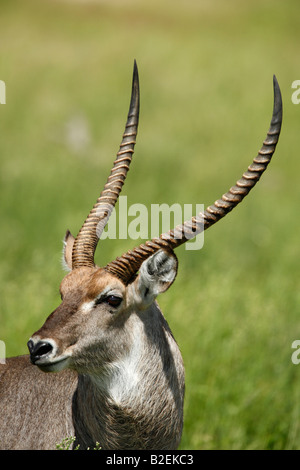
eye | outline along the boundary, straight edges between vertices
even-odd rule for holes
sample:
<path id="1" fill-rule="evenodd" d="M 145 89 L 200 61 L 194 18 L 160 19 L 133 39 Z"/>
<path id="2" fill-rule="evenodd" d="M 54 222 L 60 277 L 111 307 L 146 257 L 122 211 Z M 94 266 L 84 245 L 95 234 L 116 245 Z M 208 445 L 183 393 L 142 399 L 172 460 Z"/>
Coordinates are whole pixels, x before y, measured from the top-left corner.
<path id="1" fill-rule="evenodd" d="M 108 303 L 109 305 L 113 307 L 117 307 L 121 304 L 122 300 L 122 298 L 114 295 L 108 295 L 104 300 L 104 302 Z"/>
<path id="2" fill-rule="evenodd" d="M 117 308 L 121 303 L 123 299 L 122 297 L 115 295 L 103 295 L 96 299 L 95 304 L 96 306 L 101 304 L 106 303 L 112 307 Z"/>

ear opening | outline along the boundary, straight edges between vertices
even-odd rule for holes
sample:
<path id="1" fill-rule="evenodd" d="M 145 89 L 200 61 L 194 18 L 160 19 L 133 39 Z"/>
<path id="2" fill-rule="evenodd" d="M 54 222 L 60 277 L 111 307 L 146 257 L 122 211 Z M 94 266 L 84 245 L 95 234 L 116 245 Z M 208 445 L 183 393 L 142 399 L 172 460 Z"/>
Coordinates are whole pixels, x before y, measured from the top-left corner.
<path id="1" fill-rule="evenodd" d="M 136 292 L 138 296 L 140 303 L 146 306 L 153 302 L 158 295 L 166 291 L 171 286 L 175 279 L 177 274 L 178 262 L 177 258 L 173 251 L 169 250 L 159 250 L 147 259 L 142 264 L 137 278 L 134 282 Z"/>
<path id="2" fill-rule="evenodd" d="M 75 239 L 75 238 L 68 229 L 67 231 L 63 241 L 63 253 L 62 262 L 63 268 L 67 271 L 71 271 L 72 269 L 72 252 Z"/>

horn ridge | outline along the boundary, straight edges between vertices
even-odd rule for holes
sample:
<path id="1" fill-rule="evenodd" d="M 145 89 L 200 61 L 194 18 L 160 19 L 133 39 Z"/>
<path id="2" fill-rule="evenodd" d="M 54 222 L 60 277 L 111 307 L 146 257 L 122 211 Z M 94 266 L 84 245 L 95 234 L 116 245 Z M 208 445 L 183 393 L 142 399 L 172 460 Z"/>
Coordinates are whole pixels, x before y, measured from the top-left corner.
<path id="1" fill-rule="evenodd" d="M 236 183 L 233 187 L 212 205 L 208 206 L 206 210 L 193 217 L 188 221 L 163 234 L 159 237 L 140 245 L 124 254 L 111 263 L 108 263 L 105 269 L 118 277 L 126 284 L 130 283 L 134 278 L 143 261 L 160 249 L 174 249 L 213 225 L 230 212 L 239 204 L 255 185 L 259 180 L 262 174 L 266 169 L 274 153 L 279 138 L 282 121 L 282 101 L 280 89 L 275 74 L 273 77 L 274 101 L 273 112 L 269 130 L 261 148 L 248 169 Z"/>

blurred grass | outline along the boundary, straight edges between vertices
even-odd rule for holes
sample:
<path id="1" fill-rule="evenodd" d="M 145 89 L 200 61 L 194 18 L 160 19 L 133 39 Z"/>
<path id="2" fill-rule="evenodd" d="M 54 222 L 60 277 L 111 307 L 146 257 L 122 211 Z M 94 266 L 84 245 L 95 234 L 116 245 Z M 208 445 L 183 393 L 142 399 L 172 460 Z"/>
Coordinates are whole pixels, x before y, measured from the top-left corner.
<path id="1" fill-rule="evenodd" d="M 9 2 L 2 0 L 0 21 L 0 79 L 6 82 L 6 105 L 0 106 L 0 208 L 1 226 L 0 249 L 0 338 L 5 341 L 8 356 L 26 353 L 27 340 L 59 302 L 58 287 L 64 274 L 60 268 L 62 241 L 66 228 L 76 234 L 105 181 L 123 132 L 129 99 L 133 58 L 138 59 L 141 87 L 141 118 L 135 157 L 123 194 L 128 196 L 128 203 L 150 203 L 210 204 L 236 182 L 258 151 L 268 128 L 272 107 L 272 74 L 276 74 L 282 90 L 284 105 L 283 130 L 274 160 L 253 193 L 230 215 L 206 233 L 204 250 L 194 252 L 178 249 L 180 267 L 176 283 L 159 301 L 182 351 L 186 367 L 185 423 L 181 449 L 296 449 L 300 448 L 299 394 L 300 368 L 291 363 L 291 343 L 300 337 L 299 308 L 299 216 L 299 107 L 291 103 L 291 83 L 298 78 L 299 5 L 297 1 L 217 1 L 173 0 L 142 2 L 136 0 L 85 2 L 34 0 Z M 97 251 L 97 263 L 103 264 L 137 243 L 129 240 L 109 241 Z"/>

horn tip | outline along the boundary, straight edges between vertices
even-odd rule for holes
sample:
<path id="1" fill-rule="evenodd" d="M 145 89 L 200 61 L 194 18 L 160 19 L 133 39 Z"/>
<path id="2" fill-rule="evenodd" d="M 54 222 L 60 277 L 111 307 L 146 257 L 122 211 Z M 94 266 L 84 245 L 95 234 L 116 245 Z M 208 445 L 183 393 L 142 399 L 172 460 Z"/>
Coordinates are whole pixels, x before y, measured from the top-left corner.
<path id="1" fill-rule="evenodd" d="M 140 102 L 139 95 L 140 95 L 139 88 L 139 76 L 137 64 L 136 60 L 134 59 L 133 75 L 132 82 L 132 93 L 129 113 L 131 114 L 137 106 L 137 111 L 139 114 L 139 100 Z"/>
<path id="2" fill-rule="evenodd" d="M 271 120 L 281 124 L 282 116 L 282 99 L 280 87 L 277 80 L 277 79 L 274 73 L 273 78 L 273 82 L 274 98 L 273 119 Z"/>

